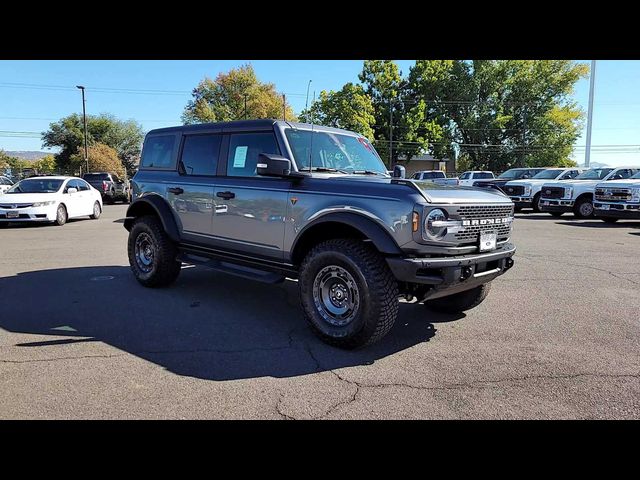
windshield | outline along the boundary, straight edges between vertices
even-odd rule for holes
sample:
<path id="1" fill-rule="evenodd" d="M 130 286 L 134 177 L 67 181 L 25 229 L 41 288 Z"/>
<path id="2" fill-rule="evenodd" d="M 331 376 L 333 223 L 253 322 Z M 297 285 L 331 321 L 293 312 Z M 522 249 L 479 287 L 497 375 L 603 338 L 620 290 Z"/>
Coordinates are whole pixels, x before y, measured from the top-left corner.
<path id="1" fill-rule="evenodd" d="M 564 170 L 560 169 L 551 169 L 549 170 L 544 170 L 538 173 L 531 178 L 533 179 L 554 179 L 564 172 Z"/>
<path id="2" fill-rule="evenodd" d="M 628 178 L 633 179 L 640 179 L 640 170 L 639 172 Z"/>
<path id="3" fill-rule="evenodd" d="M 347 173 L 359 173 L 374 172 L 388 176 L 387 169 L 370 142 L 363 137 L 339 134 L 331 132 L 314 131 L 312 140 L 312 132 L 308 130 L 302 130 L 286 129 L 286 135 L 299 170 L 303 171 L 309 168 L 310 150 L 312 151 L 311 160 L 311 167 L 315 170 L 329 170 L 343 171 Z"/>
<path id="4" fill-rule="evenodd" d="M 520 169 L 511 169 L 502 173 L 498 178 L 503 179 L 513 179 L 520 178 L 524 171 Z"/>
<path id="5" fill-rule="evenodd" d="M 602 179 L 608 175 L 614 168 L 598 168 L 596 169 L 592 169 L 582 173 L 574 178 L 576 180 L 583 180 L 581 179 L 590 180 L 598 180 Z"/>
<path id="6" fill-rule="evenodd" d="M 90 182 L 92 181 L 96 181 L 109 180 L 109 175 L 105 173 L 88 173 L 83 176 L 83 179 Z"/>
<path id="7" fill-rule="evenodd" d="M 10 188 L 6 193 L 10 194 L 15 193 L 53 193 L 59 190 L 63 182 L 61 179 L 25 179 L 27 180 L 22 180 Z"/>

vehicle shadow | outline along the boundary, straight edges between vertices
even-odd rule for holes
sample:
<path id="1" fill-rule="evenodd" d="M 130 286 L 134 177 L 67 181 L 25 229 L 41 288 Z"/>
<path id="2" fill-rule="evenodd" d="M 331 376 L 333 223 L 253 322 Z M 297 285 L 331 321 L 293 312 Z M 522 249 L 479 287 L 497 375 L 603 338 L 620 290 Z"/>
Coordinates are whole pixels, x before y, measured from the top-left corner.
<path id="1" fill-rule="evenodd" d="M 516 219 L 535 220 L 548 220 L 546 221 L 552 220 L 556 221 L 561 220 L 570 219 L 572 218 L 571 214 L 564 214 L 567 216 L 555 217 L 551 215 L 543 213 L 539 214 L 532 213 L 528 214 L 516 213 L 515 216 Z"/>
<path id="2" fill-rule="evenodd" d="M 635 222 L 621 221 L 614 223 L 607 223 L 601 220 L 595 219 L 589 220 L 584 220 L 580 222 L 576 221 L 562 222 L 563 225 L 579 227 L 600 228 L 607 228 L 611 229 L 620 228 L 640 228 L 640 222 Z"/>
<path id="3" fill-rule="evenodd" d="M 52 339 L 21 342 L 15 346 L 26 348 L 43 348 L 54 357 L 57 348 L 65 348 L 65 356 L 73 343 L 103 342 L 159 365 L 176 374 L 211 380 L 226 380 L 261 377 L 291 377 L 351 366 L 371 364 L 377 360 L 430 340 L 438 332 L 433 324 L 458 320 L 465 316 L 432 313 L 425 306 L 401 302 L 399 315 L 393 330 L 379 343 L 354 351 L 345 351 L 326 345 L 315 337 L 306 324 L 299 305 L 297 283 L 289 280 L 279 285 L 267 285 L 215 272 L 206 268 L 186 266 L 175 284 L 170 288 L 148 289 L 138 284 L 127 266 L 105 266 L 47 270 L 22 273 L 15 276 L 0 278 L 0 290 L 5 298 L 13 299 L 3 306 L 0 327 L 11 332 L 56 336 Z M 32 301 L 35 291 L 39 301 Z M 86 355 L 86 347 L 78 347 Z"/>

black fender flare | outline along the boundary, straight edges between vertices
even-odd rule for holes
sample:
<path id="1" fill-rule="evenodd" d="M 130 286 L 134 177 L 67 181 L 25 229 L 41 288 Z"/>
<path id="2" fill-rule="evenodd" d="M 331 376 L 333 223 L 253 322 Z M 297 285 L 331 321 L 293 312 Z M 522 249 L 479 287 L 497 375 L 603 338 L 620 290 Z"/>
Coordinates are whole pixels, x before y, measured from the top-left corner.
<path id="1" fill-rule="evenodd" d="M 306 225 L 298 234 L 291 248 L 291 253 L 295 252 L 300 240 L 308 230 L 323 223 L 342 223 L 350 226 L 358 230 L 373 243 L 377 250 L 384 254 L 391 255 L 401 255 L 403 252 L 388 232 L 380 225 L 376 221 L 358 213 L 342 212 L 334 212 L 325 214 Z"/>
<path id="2" fill-rule="evenodd" d="M 155 213 L 159 218 L 167 235 L 176 243 L 180 240 L 179 230 L 176 221 L 175 217 L 169 205 L 166 200 L 158 195 L 146 195 L 136 199 L 131 203 L 127 209 L 124 225 L 125 229 L 130 230 L 134 220 L 140 216 Z"/>

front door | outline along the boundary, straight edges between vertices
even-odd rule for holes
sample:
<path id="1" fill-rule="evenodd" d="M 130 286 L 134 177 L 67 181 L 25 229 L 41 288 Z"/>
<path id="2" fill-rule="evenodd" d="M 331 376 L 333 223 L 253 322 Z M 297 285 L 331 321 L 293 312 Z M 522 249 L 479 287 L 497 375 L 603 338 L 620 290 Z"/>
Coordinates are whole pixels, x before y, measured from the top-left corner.
<path id="1" fill-rule="evenodd" d="M 283 259 L 283 244 L 286 216 L 288 192 L 291 184 L 290 180 L 285 179 L 257 176 L 256 167 L 259 153 L 281 154 L 274 133 L 264 132 L 233 134 L 229 135 L 225 175 L 217 179 L 214 199 L 215 207 L 212 231 L 216 244 L 222 248 L 249 255 L 279 259 Z"/>
<path id="2" fill-rule="evenodd" d="M 213 213 L 213 196 L 215 188 L 215 175 L 217 167 L 222 135 L 218 134 L 185 135 L 180 159 L 184 168 L 183 175 L 179 176 L 172 184 L 167 185 L 167 198 L 178 218 L 184 239 L 198 243 L 209 243 Z"/>

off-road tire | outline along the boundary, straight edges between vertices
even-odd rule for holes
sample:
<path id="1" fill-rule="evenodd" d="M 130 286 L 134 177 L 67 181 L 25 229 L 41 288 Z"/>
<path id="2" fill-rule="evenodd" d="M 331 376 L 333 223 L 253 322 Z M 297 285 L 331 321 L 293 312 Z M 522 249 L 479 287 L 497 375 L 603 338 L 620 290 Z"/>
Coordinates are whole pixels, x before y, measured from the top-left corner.
<path id="1" fill-rule="evenodd" d="M 319 244 L 310 251 L 303 261 L 300 269 L 299 284 L 300 299 L 305 317 L 315 334 L 328 344 L 345 349 L 353 349 L 377 342 L 390 331 L 396 319 L 399 307 L 397 282 L 383 258 L 372 245 L 353 239 L 332 239 Z M 359 308 L 350 322 L 343 326 L 333 325 L 323 318 L 314 300 L 314 292 L 316 277 L 323 269 L 330 266 L 337 266 L 347 271 L 353 279 L 358 289 Z"/>
<path id="2" fill-rule="evenodd" d="M 100 218 L 102 211 L 102 209 L 99 202 L 96 201 L 94 204 L 94 213 L 90 215 L 90 218 L 96 220 Z M 95 206 L 98 206 L 98 210 L 96 210 Z"/>
<path id="3" fill-rule="evenodd" d="M 54 223 L 59 226 L 62 226 L 66 224 L 68 220 L 68 212 L 65 205 L 61 204 L 60 204 L 57 209 L 56 214 L 56 219 Z"/>
<path id="4" fill-rule="evenodd" d="M 539 204 L 540 197 L 540 193 L 539 192 L 535 194 L 532 201 L 532 208 L 534 213 L 539 213 L 541 212 Z"/>
<path id="5" fill-rule="evenodd" d="M 428 308 L 434 311 L 444 313 L 460 313 L 474 308 L 484 301 L 490 290 L 490 283 L 486 283 L 472 289 L 461 292 L 448 296 L 426 301 L 425 304 Z"/>
<path id="6" fill-rule="evenodd" d="M 177 278 L 181 270 L 181 262 L 176 260 L 178 251 L 176 246 L 165 232 L 159 219 L 153 214 L 136 218 L 131 228 L 128 241 L 128 256 L 131 270 L 138 281 L 146 287 L 163 287 L 172 284 Z M 146 234 L 151 240 L 153 251 L 153 259 L 150 271 L 143 271 L 136 260 L 136 241 L 140 234 Z"/>

